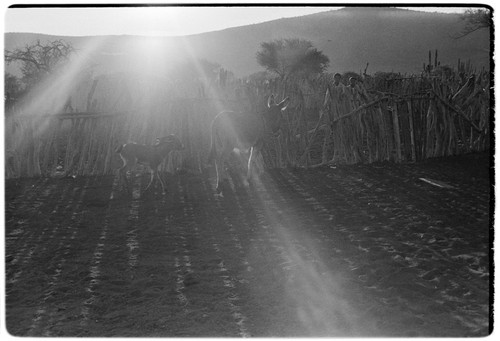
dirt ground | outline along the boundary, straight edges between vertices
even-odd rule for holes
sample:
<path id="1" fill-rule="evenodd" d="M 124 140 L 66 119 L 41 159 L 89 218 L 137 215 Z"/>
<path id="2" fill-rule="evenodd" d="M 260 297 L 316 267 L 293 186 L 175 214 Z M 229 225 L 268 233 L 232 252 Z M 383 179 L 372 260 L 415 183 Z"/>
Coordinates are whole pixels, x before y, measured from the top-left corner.
<path id="1" fill-rule="evenodd" d="M 45 178 L 6 181 L 5 281 L 6 285 L 6 328 L 14 336 L 158 336 L 168 337 L 309 336 L 442 336 L 459 337 L 488 335 L 490 326 L 490 210 L 490 161 L 487 153 L 464 156 L 430 160 L 419 164 L 382 164 L 268 171 L 248 189 L 241 187 L 233 173 L 232 188 L 224 197 L 216 196 L 214 175 L 177 175 L 168 177 L 168 192 L 164 196 L 158 188 L 148 194 L 143 192 L 148 176 L 135 176 L 133 192 L 128 195 L 117 191 L 116 180 L 111 176 L 51 179 Z M 425 178 L 451 187 L 435 186 L 419 178 Z"/>

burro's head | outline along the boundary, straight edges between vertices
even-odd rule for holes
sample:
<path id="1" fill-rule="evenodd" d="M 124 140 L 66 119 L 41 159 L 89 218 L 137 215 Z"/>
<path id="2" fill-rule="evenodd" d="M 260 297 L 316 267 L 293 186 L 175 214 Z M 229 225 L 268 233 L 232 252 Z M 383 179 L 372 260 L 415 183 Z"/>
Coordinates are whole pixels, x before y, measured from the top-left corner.
<path id="1" fill-rule="evenodd" d="M 166 136 L 157 138 L 155 144 L 156 147 L 163 148 L 161 149 L 166 148 L 170 151 L 174 150 L 179 151 L 184 149 L 184 147 L 182 143 L 178 137 L 173 134 L 171 134 Z"/>
<path id="2" fill-rule="evenodd" d="M 289 103 L 289 97 L 287 97 L 280 102 L 276 103 L 274 95 L 270 95 L 268 99 L 268 109 L 264 114 L 264 119 L 268 128 L 272 131 L 273 134 L 277 134 L 280 130 L 282 126 L 282 113 L 287 107 Z"/>

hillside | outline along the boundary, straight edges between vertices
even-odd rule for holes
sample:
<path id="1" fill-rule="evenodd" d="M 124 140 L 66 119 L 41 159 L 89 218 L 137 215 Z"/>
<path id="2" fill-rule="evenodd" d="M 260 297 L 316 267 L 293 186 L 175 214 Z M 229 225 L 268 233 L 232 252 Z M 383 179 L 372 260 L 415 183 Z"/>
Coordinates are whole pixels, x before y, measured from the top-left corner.
<path id="1" fill-rule="evenodd" d="M 263 70 L 254 59 L 261 42 L 280 38 L 295 37 L 309 40 L 330 58 L 330 71 L 360 71 L 370 62 L 368 73 L 379 71 L 419 72 L 428 57 L 428 51 L 438 49 L 440 63 L 455 66 L 458 59 L 465 60 L 470 59 L 476 67 L 489 67 L 489 32 L 479 31 L 460 39 L 452 39 L 453 35 L 459 32 L 463 24 L 457 14 L 430 13 L 382 7 L 366 8 L 347 7 L 343 9 L 298 17 L 281 19 L 262 23 L 183 37 L 169 37 L 155 38 L 157 51 L 154 53 L 158 62 L 163 64 L 167 60 L 183 60 L 188 56 L 193 55 L 215 62 L 232 71 L 239 77 Z M 141 64 L 147 54 L 151 63 L 151 53 L 144 49 L 144 37 L 132 36 L 105 36 L 99 44 L 95 44 L 95 37 L 61 37 L 24 33 L 5 33 L 5 48 L 9 50 L 17 47 L 21 47 L 37 39 L 44 40 L 64 39 L 70 42 L 83 53 L 92 45 L 97 45 L 92 56 L 93 63 L 97 64 L 101 72 L 130 70 L 131 65 Z M 17 74 L 14 65 L 8 65 L 6 71 Z"/>

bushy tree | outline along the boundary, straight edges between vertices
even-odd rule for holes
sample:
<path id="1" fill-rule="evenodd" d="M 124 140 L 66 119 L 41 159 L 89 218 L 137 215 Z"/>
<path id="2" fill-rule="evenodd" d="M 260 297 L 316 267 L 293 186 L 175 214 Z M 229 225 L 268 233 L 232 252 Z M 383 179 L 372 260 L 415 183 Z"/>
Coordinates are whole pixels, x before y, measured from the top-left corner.
<path id="1" fill-rule="evenodd" d="M 261 49 L 257 52 L 256 56 L 258 63 L 269 71 L 275 73 L 282 79 L 295 74 L 318 74 L 324 72 L 327 68 L 329 64 L 329 58 L 320 51 L 316 49 L 310 41 L 301 39 L 294 38 L 292 39 L 283 39 L 266 42 L 261 43 Z"/>
<path id="2" fill-rule="evenodd" d="M 70 55 L 75 51 L 71 44 L 66 42 L 63 40 L 57 40 L 43 44 L 38 39 L 36 42 L 23 48 L 19 48 L 12 51 L 5 50 L 4 57 L 6 63 L 19 62 L 21 63 L 21 70 L 23 75 L 22 80 L 26 88 L 28 88 L 36 84 L 46 76 L 53 73 L 57 68 L 69 60 Z"/>
<path id="3" fill-rule="evenodd" d="M 483 29 L 491 29 L 492 25 L 491 11 L 484 9 L 468 9 L 459 17 L 465 22 L 465 26 L 462 31 L 460 35 L 455 38 L 460 38 L 468 35 L 476 31 Z"/>

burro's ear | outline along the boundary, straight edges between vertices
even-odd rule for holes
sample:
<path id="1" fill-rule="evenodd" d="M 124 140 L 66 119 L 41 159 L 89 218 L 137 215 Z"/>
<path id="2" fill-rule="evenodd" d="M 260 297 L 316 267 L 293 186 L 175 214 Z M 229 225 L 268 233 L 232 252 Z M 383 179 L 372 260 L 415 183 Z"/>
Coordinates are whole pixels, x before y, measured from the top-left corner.
<path id="1" fill-rule="evenodd" d="M 269 108 L 273 105 L 275 104 L 274 96 L 275 95 L 271 94 L 268 99 L 268 106 Z"/>
<path id="2" fill-rule="evenodd" d="M 290 101 L 289 98 L 290 97 L 286 97 L 285 99 L 278 104 L 277 103 L 278 107 L 282 110 L 285 110 L 287 107 Z"/>

